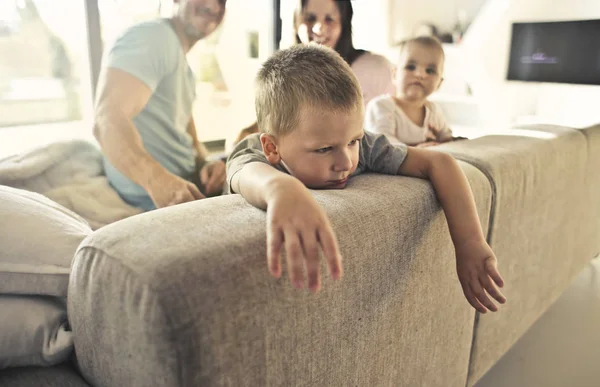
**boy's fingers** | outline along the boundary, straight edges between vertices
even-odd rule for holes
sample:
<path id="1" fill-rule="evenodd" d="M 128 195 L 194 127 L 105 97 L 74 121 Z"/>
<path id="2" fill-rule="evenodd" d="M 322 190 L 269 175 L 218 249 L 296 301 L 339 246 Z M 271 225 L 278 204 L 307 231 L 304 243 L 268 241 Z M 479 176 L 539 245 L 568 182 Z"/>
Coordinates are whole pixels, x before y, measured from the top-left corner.
<path id="1" fill-rule="evenodd" d="M 267 233 L 267 253 L 268 267 L 270 272 L 274 277 L 279 278 L 281 275 L 281 250 L 283 243 L 283 239 L 282 232 L 278 229 L 272 226 Z"/>
<path id="2" fill-rule="evenodd" d="M 321 281 L 320 277 L 319 252 L 316 234 L 313 229 L 313 231 L 304 232 L 301 236 L 301 239 L 305 257 L 305 262 L 308 280 L 308 286 L 311 291 L 316 292 L 320 289 L 320 285 Z"/>
<path id="3" fill-rule="evenodd" d="M 476 298 L 489 310 L 494 312 L 498 310 L 497 306 L 490 300 L 477 279 L 475 279 L 470 285 L 473 293 Z"/>
<path id="4" fill-rule="evenodd" d="M 284 240 L 286 252 L 288 275 L 294 287 L 300 289 L 304 287 L 304 271 L 303 273 L 304 259 L 299 237 L 295 229 L 294 229 L 284 231 Z"/>
<path id="5" fill-rule="evenodd" d="M 504 285 L 504 281 L 501 276 L 498 270 L 494 260 L 490 259 L 488 259 L 485 265 L 486 271 L 498 286 L 502 288 Z"/>
<path id="6" fill-rule="evenodd" d="M 318 241 L 324 253 L 328 266 L 329 273 L 334 280 L 341 278 L 343 274 L 342 259 L 335 234 L 329 225 L 324 226 L 318 232 Z"/>
<path id="7" fill-rule="evenodd" d="M 481 277 L 480 276 L 480 281 L 483 286 L 483 287 L 487 292 L 489 294 L 497 301 L 502 304 L 503 304 L 507 301 L 505 297 L 498 289 L 490 278 L 489 276 L 485 275 Z"/>
<path id="8" fill-rule="evenodd" d="M 487 309 L 481 304 L 473 294 L 471 290 L 468 285 L 467 286 L 463 286 L 463 292 L 468 301 L 472 307 L 476 309 L 479 312 L 483 314 L 487 313 Z"/>

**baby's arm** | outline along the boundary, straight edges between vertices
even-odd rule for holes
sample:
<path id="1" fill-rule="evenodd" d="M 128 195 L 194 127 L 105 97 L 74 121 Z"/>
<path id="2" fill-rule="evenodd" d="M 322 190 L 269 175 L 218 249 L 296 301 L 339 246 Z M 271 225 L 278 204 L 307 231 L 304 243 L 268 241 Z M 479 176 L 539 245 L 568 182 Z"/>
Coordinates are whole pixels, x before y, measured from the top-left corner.
<path id="1" fill-rule="evenodd" d="M 427 179 L 431 181 L 445 213 L 451 237 L 455 247 L 457 266 L 457 272 L 465 295 L 470 304 L 481 313 L 486 313 L 486 308 L 492 311 L 498 311 L 497 306 L 487 297 L 486 292 L 500 303 L 506 302 L 506 298 L 500 292 L 496 286 L 503 287 L 503 280 L 497 269 L 497 260 L 493 252 L 485 240 L 476 210 L 474 199 L 467 179 L 453 157 L 444 153 L 422 149 L 409 147 L 404 161 L 398 170 L 398 174 Z"/>
<path id="2" fill-rule="evenodd" d="M 309 289 L 314 292 L 319 291 L 320 283 L 319 247 L 323 250 L 331 277 L 336 280 L 342 276 L 341 257 L 337 243 L 337 239 L 326 214 L 314 199 L 307 188 L 298 179 L 277 170 L 270 165 L 260 162 L 252 162 L 245 165 L 231 178 L 231 187 L 233 192 L 241 194 L 250 204 L 267 211 L 267 257 L 269 270 L 274 277 L 279 278 L 281 274 L 281 252 L 284 247 L 286 251 L 288 275 L 295 288 L 303 288 L 305 283 L 304 272 L 306 266 Z"/>
<path id="3" fill-rule="evenodd" d="M 453 134 L 451 129 L 448 124 L 444 115 L 439 107 L 434 103 L 428 101 L 428 105 L 432 112 L 432 121 L 430 122 L 429 129 L 434 135 L 437 142 L 447 142 L 452 140 Z"/>
<path id="4" fill-rule="evenodd" d="M 377 98 L 368 103 L 365 112 L 365 119 L 364 126 L 365 130 L 374 133 L 383 134 L 393 143 L 401 143 L 400 139 L 397 136 L 397 130 L 394 118 L 394 110 L 393 101 L 391 101 L 385 97 Z"/>

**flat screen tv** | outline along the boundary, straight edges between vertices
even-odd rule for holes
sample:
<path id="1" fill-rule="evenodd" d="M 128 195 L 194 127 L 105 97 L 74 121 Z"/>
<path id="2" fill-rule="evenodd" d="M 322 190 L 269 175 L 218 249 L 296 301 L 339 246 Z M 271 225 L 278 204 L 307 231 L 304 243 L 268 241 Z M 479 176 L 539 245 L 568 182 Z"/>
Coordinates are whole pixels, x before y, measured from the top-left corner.
<path id="1" fill-rule="evenodd" d="M 600 20 L 581 20 L 577 21 L 513 23 L 510 50 L 507 79 L 522 81 L 600 85 Z"/>

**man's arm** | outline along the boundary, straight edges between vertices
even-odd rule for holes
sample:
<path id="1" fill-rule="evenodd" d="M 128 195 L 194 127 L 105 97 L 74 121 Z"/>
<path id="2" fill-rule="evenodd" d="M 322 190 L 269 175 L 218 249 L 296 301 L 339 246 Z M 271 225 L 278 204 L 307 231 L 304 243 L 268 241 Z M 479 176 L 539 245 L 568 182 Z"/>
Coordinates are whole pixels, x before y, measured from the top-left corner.
<path id="1" fill-rule="evenodd" d="M 203 143 L 199 141 L 194 120 L 192 115 L 188 124 L 187 129 L 188 134 L 191 136 L 197 153 L 197 163 L 202 166 L 200 173 L 200 182 L 204 185 L 206 193 L 209 195 L 221 194 L 226 178 L 226 170 L 225 163 L 220 160 L 215 160 L 207 163 L 208 152 Z"/>
<path id="2" fill-rule="evenodd" d="M 205 164 L 208 154 L 206 148 L 203 143 L 199 141 L 197 134 L 195 123 L 193 116 L 192 116 L 188 124 L 187 128 L 187 132 L 192 138 L 194 146 L 197 152 L 197 160 L 199 164 Z"/>
<path id="3" fill-rule="evenodd" d="M 142 82 L 125 71 L 113 68 L 108 68 L 100 79 L 98 86 L 99 96 L 96 104 L 94 126 L 94 135 L 99 142 L 105 155 L 118 170 L 137 184 L 145 188 L 151 183 L 151 179 L 164 168 L 150 156 L 144 147 L 140 136 L 133 123 L 132 118 L 139 114 L 147 103 L 151 95 L 151 90 Z"/>
<path id="4" fill-rule="evenodd" d="M 143 82 L 126 72 L 115 68 L 107 68 L 100 79 L 98 87 L 99 95 L 96 105 L 94 124 L 94 134 L 107 158 L 119 171 L 146 190 L 158 208 L 170 205 L 204 197 L 194 185 L 170 173 L 151 156 L 144 147 L 142 140 L 133 123 L 132 119 L 144 108 L 151 96 L 151 91 Z"/>
<path id="5" fill-rule="evenodd" d="M 409 147 L 406 158 L 399 169 L 398 174 L 430 180 L 446 215 L 449 231 L 456 250 L 457 266 L 458 274 L 466 297 L 474 308 L 485 314 L 487 309 L 497 311 L 497 306 L 490 301 L 484 291 L 485 290 L 500 303 L 507 301 L 492 282 L 502 288 L 503 281 L 496 267 L 497 261 L 495 256 L 485 240 L 477 213 L 473 195 L 466 177 L 453 157 L 445 153 Z"/>
<path id="6" fill-rule="evenodd" d="M 253 206 L 267 210 L 267 256 L 269 272 L 277 278 L 281 276 L 281 252 L 285 246 L 288 274 L 293 285 L 297 288 L 304 288 L 304 267 L 306 266 L 309 289 L 315 292 L 320 289 L 319 248 L 323 251 L 328 264 L 329 272 L 333 279 L 340 279 L 342 272 L 341 257 L 336 238 L 327 216 L 304 185 L 298 179 L 277 170 L 270 165 L 260 162 L 249 162 L 231 178 L 231 186 L 233 193 L 239 193 Z"/>

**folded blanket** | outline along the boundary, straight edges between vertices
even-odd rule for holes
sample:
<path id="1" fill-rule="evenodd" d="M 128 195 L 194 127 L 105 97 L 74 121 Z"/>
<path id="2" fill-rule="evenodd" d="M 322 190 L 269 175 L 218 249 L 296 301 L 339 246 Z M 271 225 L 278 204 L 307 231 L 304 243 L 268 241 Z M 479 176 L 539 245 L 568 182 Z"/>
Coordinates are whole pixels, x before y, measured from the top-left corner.
<path id="1" fill-rule="evenodd" d="M 59 142 L 18 155 L 0 160 L 0 184 L 40 193 L 69 209 L 86 219 L 93 229 L 97 229 L 105 225 L 127 217 L 141 213 L 142 210 L 131 206 L 124 202 L 117 193 L 110 185 L 104 175 L 101 152 L 94 144 L 80 140 L 75 140 L 66 142 Z"/>

